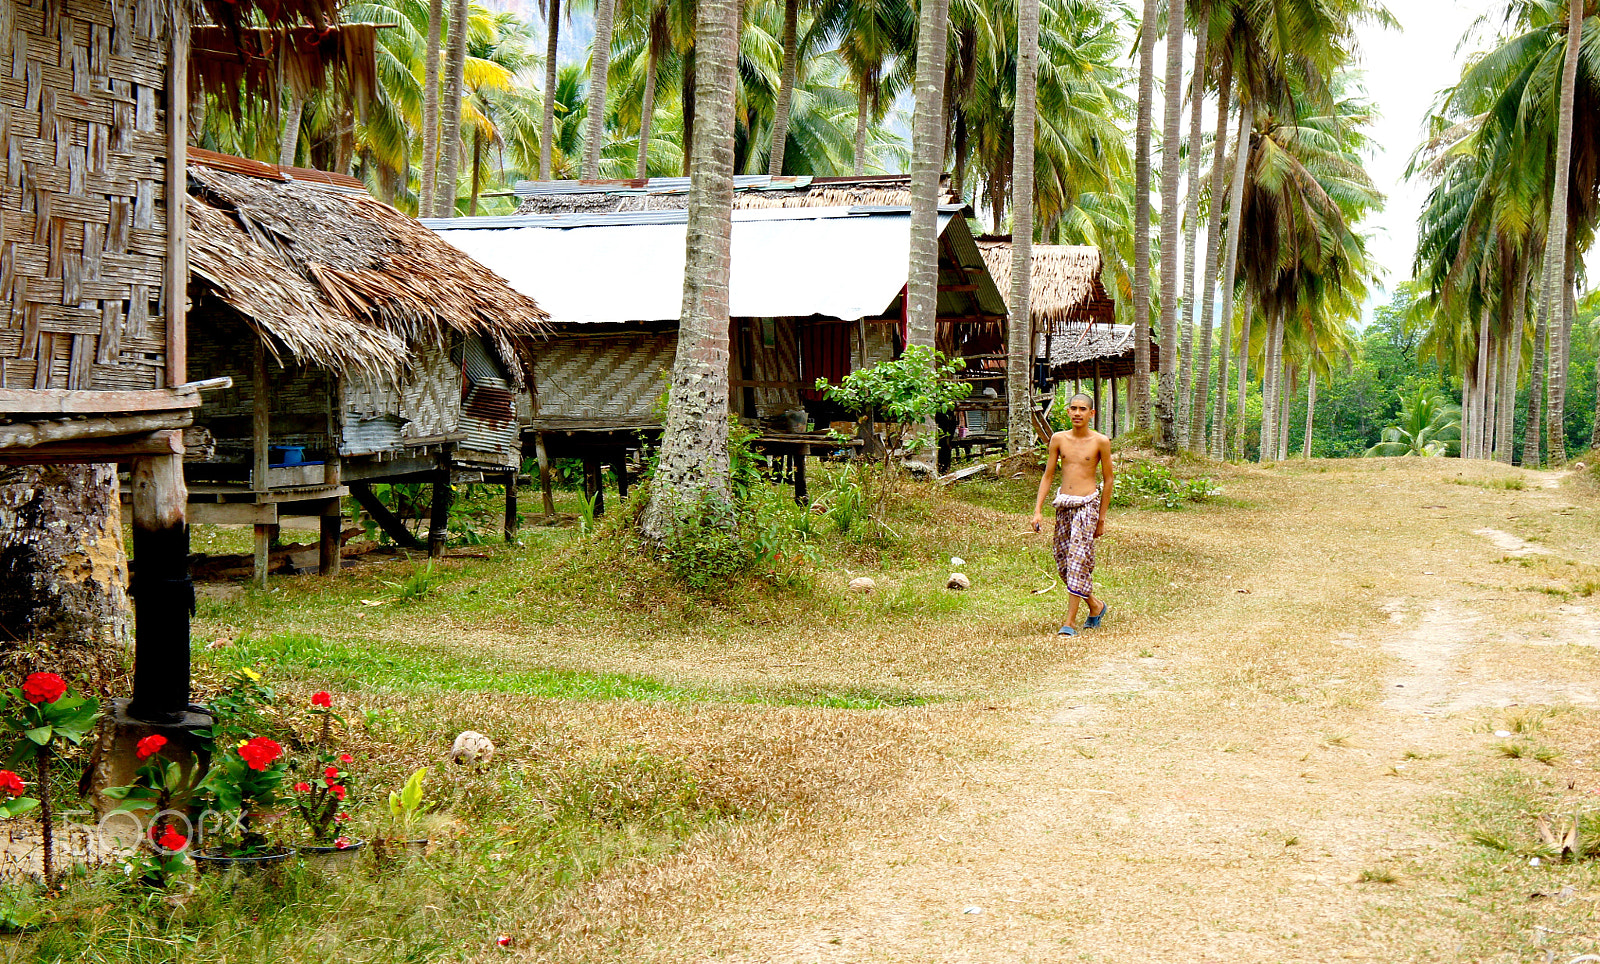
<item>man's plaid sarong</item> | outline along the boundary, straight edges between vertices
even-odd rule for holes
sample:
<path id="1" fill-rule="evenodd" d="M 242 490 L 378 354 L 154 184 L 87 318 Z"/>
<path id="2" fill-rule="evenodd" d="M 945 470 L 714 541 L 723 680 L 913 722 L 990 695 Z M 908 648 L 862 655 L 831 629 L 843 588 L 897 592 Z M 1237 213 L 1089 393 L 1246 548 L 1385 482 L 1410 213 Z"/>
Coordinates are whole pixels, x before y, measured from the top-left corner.
<path id="1" fill-rule="evenodd" d="M 1052 503 L 1056 511 L 1053 552 L 1060 574 L 1071 594 L 1087 599 L 1091 594 L 1094 563 L 1095 535 L 1100 509 L 1100 492 L 1079 496 L 1058 494 Z"/>

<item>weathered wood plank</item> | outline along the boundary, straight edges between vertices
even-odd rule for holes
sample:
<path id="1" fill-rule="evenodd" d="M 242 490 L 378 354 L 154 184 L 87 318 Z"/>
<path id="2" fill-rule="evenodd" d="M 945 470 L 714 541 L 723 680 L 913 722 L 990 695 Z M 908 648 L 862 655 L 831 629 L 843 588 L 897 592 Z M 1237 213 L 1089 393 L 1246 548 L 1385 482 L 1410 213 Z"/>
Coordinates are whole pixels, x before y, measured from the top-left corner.
<path id="1" fill-rule="evenodd" d="M 168 412 L 199 407 L 202 398 L 196 390 L 171 390 L 113 391 L 97 390 L 74 391 L 61 389 L 31 390 L 9 388 L 0 390 L 0 413 L 19 413 L 77 415 L 115 413 Z"/>

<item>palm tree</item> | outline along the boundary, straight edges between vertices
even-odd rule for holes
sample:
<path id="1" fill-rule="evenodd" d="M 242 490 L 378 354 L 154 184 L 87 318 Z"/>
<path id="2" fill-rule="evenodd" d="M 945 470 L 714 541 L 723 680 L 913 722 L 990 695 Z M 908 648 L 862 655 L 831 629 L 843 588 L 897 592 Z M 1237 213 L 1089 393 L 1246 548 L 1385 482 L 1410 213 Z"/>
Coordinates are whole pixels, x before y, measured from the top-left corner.
<path id="1" fill-rule="evenodd" d="M 1011 451 L 1018 451 L 1027 445 L 1032 434 L 1032 377 L 1030 359 L 1032 346 L 1031 301 L 1031 251 L 1033 236 L 1036 91 L 1039 36 L 1039 0 L 1019 0 L 1018 11 L 1014 157 L 1012 249 L 1007 374 L 1009 422 L 1008 444 Z"/>
<path id="2" fill-rule="evenodd" d="M 1150 141 L 1152 137 L 1155 33 L 1158 10 L 1157 0 L 1145 0 L 1140 24 L 1138 106 L 1136 131 L 1134 311 L 1135 363 L 1131 403 L 1136 425 L 1142 428 L 1149 426 L 1150 318 L 1150 196 L 1151 174 Z"/>
<path id="3" fill-rule="evenodd" d="M 798 27 L 800 0 L 784 0 L 784 18 L 782 31 L 783 61 L 779 91 L 774 113 L 769 150 L 768 174 L 777 177 L 783 173 L 783 165 L 787 144 L 790 108 L 796 82 L 798 51 Z"/>
<path id="4" fill-rule="evenodd" d="M 540 129 L 540 152 L 538 174 L 540 180 L 551 179 L 552 143 L 554 135 L 555 92 L 557 84 L 557 72 L 561 0 L 542 0 L 541 9 L 546 15 L 547 32 L 546 37 L 546 53 L 541 124 Z M 436 5 L 440 0 L 432 0 Z"/>
<path id="5" fill-rule="evenodd" d="M 1181 226 L 1178 199 L 1179 181 L 1182 171 L 1179 161 L 1183 96 L 1183 64 L 1184 0 L 1168 0 L 1167 63 L 1164 91 L 1161 233 L 1161 334 L 1162 356 L 1158 382 L 1156 441 L 1158 449 L 1171 452 L 1177 449 L 1176 404 L 1176 377 L 1178 362 L 1179 235 Z"/>
<path id="6" fill-rule="evenodd" d="M 824 47 L 836 44 L 857 95 L 853 174 L 866 174 L 868 133 L 870 126 L 882 120 L 888 104 L 913 82 L 915 60 L 910 54 L 915 45 L 917 11 L 908 0 L 830 0 L 820 8 L 812 29 L 816 37 L 807 42 Z"/>
<path id="7" fill-rule="evenodd" d="M 1188 191 L 1183 221 L 1185 227 L 1183 272 L 1181 369 L 1178 390 L 1177 428 L 1180 443 L 1189 446 L 1191 438 L 1200 431 L 1194 427 L 1193 413 L 1197 396 L 1202 402 L 1198 421 L 1204 421 L 1203 401 L 1209 395 L 1203 388 L 1197 394 L 1194 390 L 1194 379 L 1198 369 L 1194 355 L 1196 315 L 1195 295 L 1199 201 L 1203 186 L 1200 177 L 1201 140 L 1203 135 L 1203 109 L 1208 67 L 1207 50 L 1209 31 L 1202 5 L 1197 3 L 1188 8 L 1200 21 L 1196 34 L 1196 55 L 1191 77 L 1191 109 L 1187 179 Z M 1207 285 L 1214 284 L 1214 271 L 1208 276 Z M 1210 350 L 1209 339 L 1204 350 Z"/>
<path id="8" fill-rule="evenodd" d="M 439 101 L 441 39 L 444 15 L 443 0 L 429 0 L 427 39 L 424 60 L 424 97 L 422 119 L 423 140 L 422 149 L 423 168 L 419 193 L 420 211 L 430 215 L 435 213 L 435 192 L 438 176 L 440 106 Z"/>
<path id="9" fill-rule="evenodd" d="M 932 348 L 935 344 L 939 250 L 937 205 L 944 158 L 944 89 L 950 0 L 922 0 L 918 27 L 915 84 L 915 108 L 912 131 L 913 151 L 911 170 L 911 215 L 907 305 L 908 343 Z"/>
<path id="10" fill-rule="evenodd" d="M 588 126 L 585 139 L 581 178 L 597 179 L 602 146 L 605 140 L 605 127 L 608 79 L 614 15 L 614 0 L 595 0 L 595 31 L 590 60 L 588 107 Z"/>
<path id="11" fill-rule="evenodd" d="M 436 189 L 434 217 L 454 217 L 457 192 L 457 174 L 461 149 L 461 112 L 465 92 L 464 77 L 468 33 L 470 29 L 468 0 L 452 0 L 448 39 L 449 43 L 444 94 L 441 110 L 441 117 L 439 182 Z"/>
<path id="12" fill-rule="evenodd" d="M 1570 186 L 1579 46 L 1583 31 L 1584 0 L 1567 0 L 1568 16 L 1557 119 L 1558 133 L 1544 262 L 1544 276 L 1539 311 L 1539 326 L 1554 325 L 1551 351 L 1564 360 L 1570 339 L 1570 315 L 1561 325 L 1552 320 L 1565 315 L 1565 291 L 1572 287 L 1566 283 L 1568 244 L 1568 196 Z M 1549 377 L 1548 430 L 1550 462 L 1565 462 L 1564 425 L 1565 370 L 1563 364 L 1551 364 Z M 1536 348 L 1543 339 L 1536 333 Z"/>
<path id="13" fill-rule="evenodd" d="M 740 0 L 699 0 L 696 27 L 695 101 L 699 116 L 692 150 L 684 293 L 679 340 L 673 367 L 668 414 L 663 433 L 658 465 L 641 527 L 646 538 L 660 547 L 707 499 L 724 504 L 729 497 L 727 352 L 729 327 L 728 274 L 730 264 L 734 158 L 734 119 Z"/>
<path id="14" fill-rule="evenodd" d="M 1369 448 L 1364 454 L 1369 457 L 1416 456 L 1421 457 L 1439 457 L 1456 454 L 1461 436 L 1460 408 L 1443 396 L 1420 387 L 1412 397 L 1401 396 L 1400 422 L 1383 430 L 1380 442 Z"/>

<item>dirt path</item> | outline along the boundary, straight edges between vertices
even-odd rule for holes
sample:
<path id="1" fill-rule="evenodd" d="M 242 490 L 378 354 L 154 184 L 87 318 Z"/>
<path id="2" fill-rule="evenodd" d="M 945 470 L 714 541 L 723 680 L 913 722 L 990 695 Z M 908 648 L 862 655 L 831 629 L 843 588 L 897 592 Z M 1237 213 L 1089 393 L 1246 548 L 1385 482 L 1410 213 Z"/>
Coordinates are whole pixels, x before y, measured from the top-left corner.
<path id="1" fill-rule="evenodd" d="M 710 911 L 628 948 L 628 959 L 763 961 L 1100 961 L 1545 960 L 1535 935 L 1497 935 L 1444 872 L 1466 844 L 1437 815 L 1471 773 L 1492 766 L 1497 714 L 1514 705 L 1596 706 L 1600 689 L 1590 660 L 1547 658 L 1556 646 L 1600 647 L 1600 602 L 1549 594 L 1570 559 L 1596 558 L 1600 517 L 1594 499 L 1533 472 L 1522 490 L 1488 487 L 1513 470 L 1359 461 L 1247 475 L 1228 488 L 1252 507 L 1140 521 L 1201 552 L 1235 561 L 1230 570 L 1171 573 L 1189 603 L 1168 619 L 1138 621 L 1111 616 L 1105 629 L 1078 642 L 1039 641 L 1062 649 L 1059 667 L 1036 691 L 994 714 L 1006 750 L 957 762 L 909 789 L 914 805 L 905 821 L 847 827 L 824 853 L 799 856 L 747 884 L 730 871 Z"/>

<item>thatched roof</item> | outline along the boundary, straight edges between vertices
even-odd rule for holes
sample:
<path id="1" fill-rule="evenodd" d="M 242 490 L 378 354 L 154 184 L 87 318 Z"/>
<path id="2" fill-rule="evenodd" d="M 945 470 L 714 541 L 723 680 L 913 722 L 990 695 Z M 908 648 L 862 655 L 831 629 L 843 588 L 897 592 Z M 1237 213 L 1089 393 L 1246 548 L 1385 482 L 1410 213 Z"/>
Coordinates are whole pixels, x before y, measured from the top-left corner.
<path id="1" fill-rule="evenodd" d="M 1135 361 L 1134 328 L 1130 325 L 1080 323 L 1059 324 L 1050 329 L 1048 340 L 1051 370 L 1057 379 L 1090 378 L 1098 372 L 1101 377 L 1125 377 L 1133 372 Z M 1152 371 L 1159 365 L 1159 343 L 1153 338 L 1150 347 Z"/>
<path id="2" fill-rule="evenodd" d="M 1096 247 L 1034 244 L 1032 248 L 1030 311 L 1035 324 L 1041 331 L 1046 326 L 1089 322 L 1112 323 L 1116 306 L 1101 282 L 1102 256 Z M 978 238 L 978 245 L 991 274 L 1000 290 L 1008 296 L 1011 288 L 1011 243 L 1009 238 Z"/>
<path id="3" fill-rule="evenodd" d="M 653 178 L 628 180 L 520 182 L 516 190 L 523 199 L 517 214 L 618 213 L 684 209 L 687 201 L 688 178 Z M 910 206 L 910 175 L 883 175 L 857 177 L 782 177 L 749 176 L 736 178 L 735 209 L 883 206 Z M 949 191 L 947 178 L 942 182 L 941 205 L 962 203 Z"/>
<path id="4" fill-rule="evenodd" d="M 405 362 L 408 343 L 443 343 L 451 333 L 482 336 L 494 345 L 506 362 L 516 358 L 513 341 L 543 332 L 547 316 L 534 301 L 412 219 L 365 194 L 353 179 L 242 160 L 191 148 L 189 174 L 192 273 L 205 287 L 298 357 L 339 370 L 391 372 Z"/>

